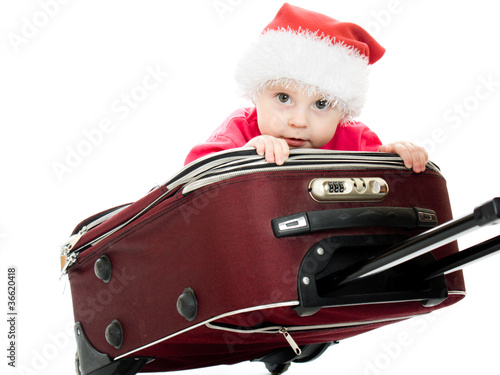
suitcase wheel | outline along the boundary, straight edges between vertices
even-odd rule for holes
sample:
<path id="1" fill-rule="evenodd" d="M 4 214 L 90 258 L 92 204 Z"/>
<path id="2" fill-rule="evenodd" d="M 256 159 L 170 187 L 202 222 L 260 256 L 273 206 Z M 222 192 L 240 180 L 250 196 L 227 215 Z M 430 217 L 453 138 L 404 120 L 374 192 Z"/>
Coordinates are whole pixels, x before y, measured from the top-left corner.
<path id="1" fill-rule="evenodd" d="M 282 374 L 288 370 L 292 363 L 276 364 L 265 363 L 266 369 L 273 375 L 278 375 Z"/>
<path id="2" fill-rule="evenodd" d="M 263 362 L 265 365 L 267 370 L 273 375 L 277 375 L 282 374 L 288 370 L 292 362 L 299 363 L 309 362 L 317 358 L 325 352 L 327 348 L 334 344 L 338 344 L 338 340 L 333 342 L 310 344 L 301 346 L 302 353 L 298 355 L 288 347 L 283 348 L 279 348 L 272 352 L 259 358 L 252 360 L 254 361 Z"/>

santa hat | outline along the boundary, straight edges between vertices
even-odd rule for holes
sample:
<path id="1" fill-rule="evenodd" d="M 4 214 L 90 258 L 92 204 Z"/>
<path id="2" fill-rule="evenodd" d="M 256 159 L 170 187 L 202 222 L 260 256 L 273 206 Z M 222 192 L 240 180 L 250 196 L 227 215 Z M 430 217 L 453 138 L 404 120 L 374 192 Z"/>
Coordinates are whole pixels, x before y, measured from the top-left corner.
<path id="1" fill-rule="evenodd" d="M 254 99 L 259 92 L 275 84 L 293 85 L 311 95 L 319 94 L 343 113 L 343 121 L 349 121 L 359 115 L 364 104 L 368 83 L 369 66 L 381 58 L 385 51 L 362 27 L 352 23 L 341 22 L 316 12 L 310 11 L 284 3 L 272 22 L 263 31 L 256 42 L 245 53 L 237 66 L 236 79 L 244 94 Z"/>

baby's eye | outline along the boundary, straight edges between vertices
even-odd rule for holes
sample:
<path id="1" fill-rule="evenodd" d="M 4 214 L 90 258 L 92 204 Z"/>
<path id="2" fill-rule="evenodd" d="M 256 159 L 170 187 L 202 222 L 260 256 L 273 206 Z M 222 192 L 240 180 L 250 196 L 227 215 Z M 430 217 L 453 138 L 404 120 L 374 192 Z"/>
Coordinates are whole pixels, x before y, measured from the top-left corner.
<path id="1" fill-rule="evenodd" d="M 314 104 L 316 108 L 322 110 L 328 108 L 328 104 L 327 100 L 320 100 L 316 101 L 315 104 Z"/>
<path id="2" fill-rule="evenodd" d="M 290 98 L 289 95 L 283 93 L 279 93 L 278 95 L 277 93 L 277 98 L 281 103 L 285 103 L 289 102 Z"/>

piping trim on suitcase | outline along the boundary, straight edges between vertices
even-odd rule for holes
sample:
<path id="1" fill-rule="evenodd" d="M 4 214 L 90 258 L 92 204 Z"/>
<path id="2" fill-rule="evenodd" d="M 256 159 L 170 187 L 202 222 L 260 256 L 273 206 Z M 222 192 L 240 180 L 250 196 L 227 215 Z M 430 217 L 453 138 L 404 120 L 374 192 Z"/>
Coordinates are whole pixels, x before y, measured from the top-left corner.
<path id="1" fill-rule="evenodd" d="M 296 306 L 300 304 L 296 299 L 295 301 L 290 301 L 264 305 L 250 307 L 221 314 L 212 318 L 198 323 L 185 329 L 179 331 L 160 339 L 116 357 L 114 360 L 118 360 L 157 344 L 189 331 L 205 325 L 209 328 L 218 329 L 226 329 L 209 323 L 228 317 L 244 313 L 274 308 Z M 311 329 L 339 328 L 344 327 L 382 323 L 392 321 L 397 322 L 417 316 L 418 315 L 412 315 L 410 316 L 395 318 L 391 318 L 367 321 L 347 323 L 341 323 L 326 325 L 291 327 L 286 328 L 287 331 L 295 331 Z M 273 333 L 273 331 L 265 331 L 266 329 L 275 328 L 278 334 L 280 329 L 285 327 L 277 326 L 274 327 L 267 327 L 264 329 L 258 329 L 250 331 L 245 330 L 246 333 Z M 466 291 L 449 291 L 449 294 L 460 295 L 466 295 Z M 229 327 L 225 330 L 231 330 Z"/>
<path id="2" fill-rule="evenodd" d="M 167 340 L 184 333 L 197 328 L 201 326 L 206 325 L 216 320 L 235 315 L 249 312 L 268 309 L 272 308 L 287 307 L 299 305 L 299 301 L 295 300 L 296 301 L 290 301 L 271 304 L 265 305 L 255 306 L 248 308 L 237 310 L 222 314 L 207 320 L 201 322 L 180 331 L 174 333 L 165 337 L 138 348 L 116 357 L 114 360 L 118 360 L 139 351 L 155 345 L 159 343 Z"/>
<path id="3" fill-rule="evenodd" d="M 467 294 L 467 292 L 465 291 L 448 291 L 448 295 L 461 295 L 466 296 Z"/>

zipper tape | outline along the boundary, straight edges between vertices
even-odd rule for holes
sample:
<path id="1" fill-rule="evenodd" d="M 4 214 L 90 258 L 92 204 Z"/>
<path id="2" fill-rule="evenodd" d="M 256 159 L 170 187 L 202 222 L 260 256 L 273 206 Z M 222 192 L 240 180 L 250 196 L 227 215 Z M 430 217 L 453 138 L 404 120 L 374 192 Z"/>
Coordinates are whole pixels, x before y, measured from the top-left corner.
<path id="1" fill-rule="evenodd" d="M 270 167 L 230 172 L 223 173 L 193 181 L 185 184 L 185 186 L 182 191 L 182 194 L 185 195 L 198 189 L 206 186 L 232 178 L 245 175 L 259 173 L 284 171 L 327 170 L 352 170 L 357 169 L 361 170 L 383 168 L 388 168 L 388 165 L 384 164 L 359 164 L 354 167 L 352 164 L 337 164 L 333 165 L 329 164 L 315 164 L 311 165 L 290 166 Z M 392 166 L 391 169 L 407 170 L 404 166 Z"/>

